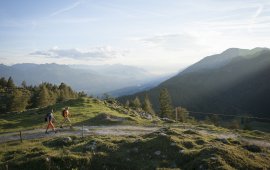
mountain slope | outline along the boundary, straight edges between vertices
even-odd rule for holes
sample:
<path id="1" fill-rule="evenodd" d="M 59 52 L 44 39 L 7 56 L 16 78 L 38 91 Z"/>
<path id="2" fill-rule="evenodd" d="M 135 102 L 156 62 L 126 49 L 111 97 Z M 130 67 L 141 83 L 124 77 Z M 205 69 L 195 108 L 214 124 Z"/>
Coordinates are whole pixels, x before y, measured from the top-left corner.
<path id="1" fill-rule="evenodd" d="M 227 55 L 225 58 L 223 54 L 229 52 L 227 50 L 220 55 L 216 55 L 208 57 L 202 60 L 188 68 L 174 77 L 162 83 L 157 87 L 144 92 L 120 98 L 121 102 L 136 96 L 142 97 L 145 93 L 148 93 L 154 105 L 155 109 L 158 109 L 158 101 L 159 91 L 164 87 L 168 89 L 171 95 L 174 106 L 182 106 L 194 111 L 200 111 L 221 113 L 230 114 L 251 114 L 256 115 L 259 113 L 263 116 L 270 117 L 268 103 L 270 99 L 270 50 L 263 48 L 257 48 L 249 51 L 238 49 L 229 50 L 235 55 Z M 216 66 L 216 61 L 223 61 L 218 63 Z M 224 59 L 219 60 L 222 55 Z"/>

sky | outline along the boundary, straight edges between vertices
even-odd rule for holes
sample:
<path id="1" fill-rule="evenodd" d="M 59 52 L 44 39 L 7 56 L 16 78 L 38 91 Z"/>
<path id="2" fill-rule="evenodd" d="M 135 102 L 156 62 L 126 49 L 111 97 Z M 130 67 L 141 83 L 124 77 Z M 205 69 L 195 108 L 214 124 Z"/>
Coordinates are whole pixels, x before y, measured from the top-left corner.
<path id="1" fill-rule="evenodd" d="M 140 0 L 46 0 L 42 1 L 32 0 L 0 0 L 0 63 L 10 65 L 18 63 L 40 63 L 77 64 L 91 65 L 118 64 L 137 66 L 156 74 L 165 74 L 178 71 L 194 63 L 207 56 L 219 53 L 231 47 L 250 49 L 257 47 L 270 47 L 270 0 L 264 0 Z"/>

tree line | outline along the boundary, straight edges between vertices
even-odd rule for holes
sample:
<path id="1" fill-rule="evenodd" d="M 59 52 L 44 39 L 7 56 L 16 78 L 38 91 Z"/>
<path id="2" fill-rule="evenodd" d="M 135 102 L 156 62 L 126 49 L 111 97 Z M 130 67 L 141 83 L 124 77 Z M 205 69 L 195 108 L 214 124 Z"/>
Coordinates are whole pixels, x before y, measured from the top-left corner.
<path id="1" fill-rule="evenodd" d="M 0 113 L 11 112 L 20 112 L 31 108 L 44 107 L 55 104 L 55 103 L 71 99 L 75 99 L 86 94 L 83 92 L 78 92 L 80 93 L 75 92 L 72 88 L 64 83 L 61 83 L 59 86 L 51 83 L 44 82 L 38 85 L 27 85 L 25 81 L 22 82 L 20 86 L 16 86 L 11 76 L 6 80 L 4 76 L 0 80 Z"/>
<path id="2" fill-rule="evenodd" d="M 159 95 L 159 108 L 160 108 L 159 112 L 155 112 L 155 111 L 152 106 L 152 104 L 148 95 L 146 93 L 144 96 L 141 101 L 140 98 L 138 96 L 136 97 L 132 100 L 127 100 L 125 104 L 127 107 L 131 107 L 137 109 L 141 109 L 150 114 L 158 116 L 162 118 L 167 118 L 175 120 L 182 122 L 186 122 L 189 117 L 189 113 L 188 112 L 185 108 L 181 107 L 177 107 L 176 110 L 174 108 L 172 104 L 171 96 L 166 88 L 162 88 Z M 177 111 L 177 115 L 176 113 Z"/>

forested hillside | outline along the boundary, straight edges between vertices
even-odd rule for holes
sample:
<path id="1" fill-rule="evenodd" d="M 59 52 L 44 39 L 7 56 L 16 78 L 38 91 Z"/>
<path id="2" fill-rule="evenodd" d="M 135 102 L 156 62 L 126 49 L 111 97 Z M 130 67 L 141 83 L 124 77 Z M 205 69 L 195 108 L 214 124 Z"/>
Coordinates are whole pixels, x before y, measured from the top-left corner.
<path id="1" fill-rule="evenodd" d="M 28 86 L 24 80 L 20 86 L 16 86 L 13 81 L 13 80 L 10 76 L 7 81 L 3 76 L 0 80 L 0 90 L 1 94 L 0 99 L 0 113 L 10 112 L 17 111 L 23 111 L 26 109 L 38 107 L 44 107 L 55 104 L 55 103 L 71 99 L 79 98 L 77 97 L 86 95 L 82 92 L 78 93 L 73 90 L 69 86 L 62 82 L 59 86 L 53 84 L 44 82 L 39 85 L 35 86 Z"/>
<path id="2" fill-rule="evenodd" d="M 270 117 L 270 110 L 269 106 L 270 96 L 270 50 L 265 48 L 256 48 L 252 50 L 230 49 L 218 55 L 210 56 L 196 63 L 174 77 L 162 83 L 157 87 L 150 90 L 135 94 L 130 96 L 126 96 L 119 98 L 122 102 L 133 99 L 137 96 L 142 99 L 145 94 L 147 93 L 156 111 L 159 111 L 159 95 L 162 88 L 167 88 L 172 99 L 173 106 L 181 106 L 185 107 L 189 110 L 229 114 L 252 115 L 264 117 Z"/>

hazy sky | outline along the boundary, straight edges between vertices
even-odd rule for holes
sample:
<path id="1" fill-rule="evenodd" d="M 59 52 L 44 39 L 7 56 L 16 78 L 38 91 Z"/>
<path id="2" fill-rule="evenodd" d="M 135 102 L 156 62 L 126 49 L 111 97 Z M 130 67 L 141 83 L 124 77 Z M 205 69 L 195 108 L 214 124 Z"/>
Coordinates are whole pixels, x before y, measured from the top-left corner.
<path id="1" fill-rule="evenodd" d="M 270 47 L 270 0 L 42 0 L 0 0 L 0 63 L 8 64 L 21 63 L 43 63 L 76 64 L 122 64 L 139 66 L 155 73 L 165 73 L 176 71 L 193 63 L 206 56 L 221 52 L 230 47 L 246 48 L 263 47 Z"/>

